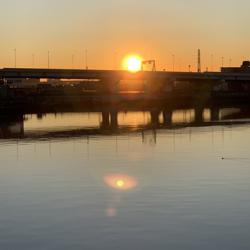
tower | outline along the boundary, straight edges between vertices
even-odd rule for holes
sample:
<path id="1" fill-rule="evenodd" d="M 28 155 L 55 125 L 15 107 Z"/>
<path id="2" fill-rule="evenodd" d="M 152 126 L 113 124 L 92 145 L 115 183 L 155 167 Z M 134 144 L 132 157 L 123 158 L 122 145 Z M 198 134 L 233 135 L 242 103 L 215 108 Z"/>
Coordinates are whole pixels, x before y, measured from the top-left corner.
<path id="1" fill-rule="evenodd" d="M 200 74 L 201 70 L 201 52 L 199 48 L 198 51 L 198 59 L 197 68 L 197 72 L 199 72 Z"/>

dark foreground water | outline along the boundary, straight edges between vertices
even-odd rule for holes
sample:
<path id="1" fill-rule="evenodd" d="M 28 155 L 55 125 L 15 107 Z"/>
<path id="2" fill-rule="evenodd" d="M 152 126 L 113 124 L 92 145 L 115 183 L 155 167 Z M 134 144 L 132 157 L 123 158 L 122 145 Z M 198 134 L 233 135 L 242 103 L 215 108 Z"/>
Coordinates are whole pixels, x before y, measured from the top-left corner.
<path id="1" fill-rule="evenodd" d="M 39 120 L 36 116 L 28 116 L 25 122 L 23 139 L 14 138 L 0 140 L 0 250 L 31 249 L 79 250 L 84 249 L 90 250 L 145 249 L 250 249 L 250 126 L 246 124 L 160 129 L 145 129 L 143 132 L 137 129 L 140 124 L 148 123 L 148 116 L 142 113 L 120 114 L 119 122 L 124 125 L 131 124 L 131 128 L 124 131 L 98 131 L 100 116 L 96 114 L 80 114 L 48 115 Z M 67 135 L 66 130 L 79 130 L 79 134 Z M 18 131 L 18 125 L 12 125 L 12 131 Z M 53 135 L 55 131 L 61 131 L 59 137 Z M 51 132 L 53 136 L 46 136 L 47 132 Z"/>

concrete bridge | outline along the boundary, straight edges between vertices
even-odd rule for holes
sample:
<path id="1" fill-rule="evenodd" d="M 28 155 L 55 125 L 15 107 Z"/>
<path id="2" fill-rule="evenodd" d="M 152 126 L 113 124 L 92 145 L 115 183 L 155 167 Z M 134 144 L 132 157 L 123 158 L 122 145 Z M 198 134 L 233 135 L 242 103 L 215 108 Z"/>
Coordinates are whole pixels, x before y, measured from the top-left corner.
<path id="1" fill-rule="evenodd" d="M 90 82 L 97 86 L 89 91 L 81 87 L 77 88 L 69 86 L 69 88 L 60 87 L 56 86 L 43 88 L 25 89 L 12 88 L 5 85 L 0 87 L 0 112 L 6 112 L 25 113 L 48 112 L 83 111 L 90 108 L 94 111 L 100 107 L 113 107 L 127 110 L 134 107 L 145 109 L 168 107 L 180 109 L 187 107 L 193 108 L 198 106 L 197 117 L 201 117 L 200 107 L 210 107 L 215 105 L 250 104 L 250 70 L 224 70 L 221 72 L 205 72 L 201 73 L 187 72 L 178 72 L 156 71 L 157 72 L 142 71 L 135 73 L 131 73 L 127 71 L 107 70 L 82 70 L 60 69 L 34 69 L 6 68 L 0 70 L 0 80 L 6 80 L 14 78 L 23 79 L 74 79 L 86 81 L 91 80 L 98 80 Z M 142 82 L 143 88 L 140 92 L 132 93 L 124 93 L 119 89 L 121 80 L 131 80 Z M 157 114 L 152 114 L 153 120 L 157 121 Z M 104 114 L 103 118 L 107 121 L 108 116 Z M 115 114 L 111 119 L 115 122 Z"/>
<path id="2" fill-rule="evenodd" d="M 127 71 L 115 70 L 94 70 L 52 69 L 43 69 L 21 68 L 4 68 L 0 70 L 0 79 L 17 78 L 42 79 L 40 78 L 53 79 L 84 79 L 88 80 L 95 79 L 111 79 L 114 81 L 125 80 L 123 79 L 132 80 L 155 80 L 153 81 L 161 80 L 198 80 L 202 81 L 211 80 L 217 81 L 218 80 L 237 80 L 250 81 L 250 71 L 232 72 L 224 71 L 226 72 L 204 72 L 200 73 L 192 72 L 178 72 L 158 71 L 154 72 L 148 71 L 142 71 L 135 73 L 131 73 Z"/>

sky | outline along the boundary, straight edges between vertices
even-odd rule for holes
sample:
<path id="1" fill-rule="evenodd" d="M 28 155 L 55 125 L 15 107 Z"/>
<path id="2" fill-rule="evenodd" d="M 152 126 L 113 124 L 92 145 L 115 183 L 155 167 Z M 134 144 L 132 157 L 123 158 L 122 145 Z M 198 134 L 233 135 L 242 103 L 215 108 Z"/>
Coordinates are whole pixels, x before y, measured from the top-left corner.
<path id="1" fill-rule="evenodd" d="M 174 59 L 175 70 L 188 70 L 188 64 L 194 72 L 197 67 L 197 49 L 201 48 L 203 69 L 216 70 L 222 65 L 227 66 L 231 65 L 239 66 L 242 60 L 250 59 L 250 31 L 249 27 L 250 19 L 249 11 L 250 7 L 250 0 L 131 0 L 15 0 L 0 0 L 1 13 L 0 18 L 0 67 L 14 67 L 14 49 L 16 49 L 17 67 L 48 67 L 48 50 L 50 54 L 50 68 L 82 68 L 86 66 L 85 51 L 87 51 L 87 59 L 89 68 L 102 69 L 117 69 L 121 67 L 122 59 L 128 54 L 137 54 L 146 60 L 155 58 L 158 70 L 172 70 Z"/>

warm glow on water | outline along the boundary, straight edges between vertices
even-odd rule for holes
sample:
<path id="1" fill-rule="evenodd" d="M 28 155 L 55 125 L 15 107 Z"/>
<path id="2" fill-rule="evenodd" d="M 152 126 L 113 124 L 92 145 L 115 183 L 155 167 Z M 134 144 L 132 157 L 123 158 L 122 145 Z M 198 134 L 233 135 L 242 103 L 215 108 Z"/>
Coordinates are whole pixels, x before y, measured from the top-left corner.
<path id="1" fill-rule="evenodd" d="M 102 129 L 99 120 L 100 114 L 96 113 L 28 115 L 23 122 L 0 123 L 0 137 L 6 136 L 0 142 L 0 212 L 0 249 L 35 249 L 42 244 L 44 249 L 66 250 L 71 249 L 109 249 L 178 250 L 183 248 L 196 250 L 205 249 L 230 249 L 250 249 L 249 237 L 250 223 L 250 205 L 249 201 L 250 185 L 250 164 L 249 151 L 250 123 L 236 124 L 230 119 L 230 125 L 209 124 L 182 126 L 182 122 L 191 123 L 194 118 L 194 110 L 178 110 L 173 112 L 173 126 L 150 126 L 150 113 L 137 112 L 119 113 L 118 128 Z M 231 114 L 236 115 L 239 110 L 223 110 L 219 111 L 222 118 Z M 136 124 L 144 125 L 138 130 L 130 129 L 129 125 L 136 126 Z M 209 117 L 206 110 L 203 118 Z M 163 123 L 162 114 L 159 120 Z"/>
<path id="2" fill-rule="evenodd" d="M 113 174 L 105 176 L 104 180 L 107 185 L 112 188 L 115 189 L 124 191 L 132 189 L 136 187 L 137 185 L 137 181 L 133 177 L 126 175 L 118 175 L 116 174 L 112 175 Z"/>

